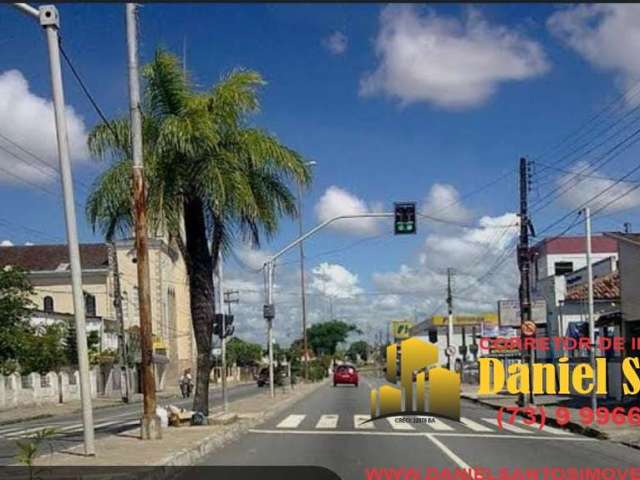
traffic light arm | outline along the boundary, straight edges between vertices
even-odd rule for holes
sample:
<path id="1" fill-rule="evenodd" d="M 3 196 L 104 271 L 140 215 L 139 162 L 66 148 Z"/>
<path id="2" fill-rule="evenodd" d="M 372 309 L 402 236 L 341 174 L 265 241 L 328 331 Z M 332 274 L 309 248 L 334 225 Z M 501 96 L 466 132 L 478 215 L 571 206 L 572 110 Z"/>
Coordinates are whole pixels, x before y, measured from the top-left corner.
<path id="1" fill-rule="evenodd" d="M 368 213 L 364 214 L 342 215 L 334 217 L 318 225 L 292 242 L 281 250 L 272 256 L 265 262 L 265 266 L 270 263 L 274 264 L 276 259 L 298 245 L 303 241 L 317 232 L 335 221 L 345 219 L 368 218 L 394 218 L 395 214 L 391 212 L 389 213 Z"/>

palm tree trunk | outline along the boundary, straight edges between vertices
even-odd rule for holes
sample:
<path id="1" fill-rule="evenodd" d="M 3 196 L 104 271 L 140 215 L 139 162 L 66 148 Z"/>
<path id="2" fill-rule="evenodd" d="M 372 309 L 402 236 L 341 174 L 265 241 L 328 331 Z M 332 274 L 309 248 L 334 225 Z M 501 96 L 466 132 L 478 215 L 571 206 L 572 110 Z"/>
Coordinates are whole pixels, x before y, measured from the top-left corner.
<path id="1" fill-rule="evenodd" d="M 208 415 L 209 409 L 209 378 L 211 366 L 211 352 L 214 316 L 214 302 L 213 269 L 211 255 L 208 248 L 203 205 L 199 198 L 190 198 L 185 203 L 185 222 L 187 258 L 187 263 L 190 291 L 190 306 L 197 351 L 197 365 L 195 379 L 195 389 L 193 409 Z"/>

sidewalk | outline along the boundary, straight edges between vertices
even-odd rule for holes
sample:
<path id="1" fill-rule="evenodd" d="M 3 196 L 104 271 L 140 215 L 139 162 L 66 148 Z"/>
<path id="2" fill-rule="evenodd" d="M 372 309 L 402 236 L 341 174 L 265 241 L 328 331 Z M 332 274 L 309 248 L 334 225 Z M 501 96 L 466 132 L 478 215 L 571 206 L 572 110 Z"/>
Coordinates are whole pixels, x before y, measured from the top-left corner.
<path id="1" fill-rule="evenodd" d="M 247 431 L 267 419 L 279 413 L 325 384 L 326 381 L 310 384 L 297 384 L 292 392 L 277 388 L 275 399 L 270 397 L 268 388 L 254 396 L 230 402 L 228 410 L 236 420 L 232 423 L 220 425 L 170 427 L 163 430 L 163 438 L 155 441 L 140 441 L 138 428 L 96 439 L 96 457 L 86 457 L 82 456 L 82 444 L 53 454 L 44 454 L 35 461 L 37 466 L 173 466 L 192 465 L 205 455 L 234 440 Z"/>
<path id="2" fill-rule="evenodd" d="M 632 447 L 640 449 L 640 427 L 632 425 L 626 422 L 620 426 L 610 421 L 603 425 L 599 425 L 595 420 L 589 425 L 581 423 L 580 409 L 585 406 L 590 407 L 590 399 L 577 397 L 558 395 L 536 395 L 535 399 L 536 407 L 544 407 L 546 418 L 545 424 L 567 429 L 573 432 L 602 439 L 606 439 Z M 517 397 L 509 394 L 477 395 L 478 385 L 462 384 L 461 389 L 461 397 L 498 410 L 502 407 L 515 406 Z M 568 409 L 570 421 L 563 426 L 559 425 L 557 418 L 557 410 L 559 406 Z M 628 407 L 639 405 L 636 403 L 623 405 L 609 401 L 599 401 L 598 407 L 606 407 L 610 410 L 618 406 Z M 536 418 L 540 419 L 539 413 Z"/>
<path id="3" fill-rule="evenodd" d="M 72 400 L 62 404 L 56 403 L 46 403 L 39 405 L 32 405 L 12 407 L 10 409 L 0 410 L 0 425 L 6 425 L 59 416 L 81 414 L 81 400 Z M 99 397 L 92 399 L 92 405 L 94 410 L 98 409 L 128 405 L 134 405 L 142 402 L 142 394 L 135 393 L 132 397 L 129 403 L 125 404 L 120 397 Z M 177 400 L 182 398 L 178 386 L 172 386 L 156 392 L 157 400 Z M 255 382 L 233 382 L 227 383 L 229 387 Z M 211 390 L 215 391 L 222 387 L 218 384 L 211 384 Z"/>

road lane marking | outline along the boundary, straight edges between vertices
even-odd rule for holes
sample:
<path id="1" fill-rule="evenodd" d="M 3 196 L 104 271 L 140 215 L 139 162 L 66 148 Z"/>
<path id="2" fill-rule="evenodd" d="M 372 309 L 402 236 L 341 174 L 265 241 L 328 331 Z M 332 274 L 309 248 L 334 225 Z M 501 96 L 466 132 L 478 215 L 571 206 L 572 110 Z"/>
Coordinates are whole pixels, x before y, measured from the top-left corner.
<path id="1" fill-rule="evenodd" d="M 317 423 L 315 428 L 322 429 L 334 429 L 337 427 L 338 419 L 338 415 L 332 414 L 326 414 L 322 415 Z"/>
<path id="2" fill-rule="evenodd" d="M 461 416 L 460 420 L 466 427 L 476 432 L 493 432 L 493 429 L 469 419 Z"/>
<path id="3" fill-rule="evenodd" d="M 395 430 L 407 431 L 416 430 L 413 426 L 408 423 L 402 422 L 396 422 L 396 418 L 402 418 L 404 417 L 387 417 L 387 421 L 390 423 L 391 427 Z"/>
<path id="4" fill-rule="evenodd" d="M 507 434 L 501 434 L 459 433 L 452 432 L 434 433 L 425 434 L 424 432 L 395 431 L 391 432 L 352 430 L 340 431 L 342 430 L 284 430 L 262 429 L 250 429 L 249 433 L 266 434 L 274 434 L 287 435 L 291 434 L 298 435 L 340 435 L 401 436 L 416 437 L 430 435 L 433 437 L 458 437 L 513 440 L 514 439 L 523 439 L 523 435 Z M 535 440 L 559 442 L 588 442 L 601 441 L 596 438 L 586 437 L 551 437 L 547 435 L 531 435 L 526 437 L 527 440 Z"/>
<path id="5" fill-rule="evenodd" d="M 427 417 L 425 417 L 430 419 L 424 423 L 426 424 L 426 425 L 434 430 L 439 431 L 453 431 L 454 429 L 449 425 L 445 423 L 439 419 L 434 417 Z"/>
<path id="6" fill-rule="evenodd" d="M 502 429 L 516 433 L 530 434 L 533 432 L 530 430 L 526 430 L 511 424 L 506 421 L 502 421 Z M 500 429 L 499 423 L 496 418 L 483 418 L 482 420 L 488 423 L 490 423 L 496 426 Z"/>
<path id="7" fill-rule="evenodd" d="M 276 428 L 297 428 L 307 415 L 298 415 L 292 414 L 287 417 L 278 424 Z"/>
<path id="8" fill-rule="evenodd" d="M 369 415 L 356 415 L 358 414 L 354 415 L 354 427 L 357 429 L 365 429 L 370 430 L 375 428 L 375 426 L 373 422 L 366 423 L 362 423 L 370 420 L 371 416 Z"/>
<path id="9" fill-rule="evenodd" d="M 429 440 L 435 445 L 450 459 L 459 467 L 463 469 L 470 469 L 470 466 L 450 449 L 440 441 L 438 439 L 434 438 L 433 434 L 428 433 L 424 435 Z"/>
<path id="10" fill-rule="evenodd" d="M 540 424 L 535 422 L 533 425 L 529 425 L 525 424 L 523 418 L 516 419 L 520 424 L 534 428 L 537 430 L 549 433 L 555 435 L 571 436 L 574 434 L 568 431 L 556 428 L 545 424 L 541 429 L 539 428 Z"/>

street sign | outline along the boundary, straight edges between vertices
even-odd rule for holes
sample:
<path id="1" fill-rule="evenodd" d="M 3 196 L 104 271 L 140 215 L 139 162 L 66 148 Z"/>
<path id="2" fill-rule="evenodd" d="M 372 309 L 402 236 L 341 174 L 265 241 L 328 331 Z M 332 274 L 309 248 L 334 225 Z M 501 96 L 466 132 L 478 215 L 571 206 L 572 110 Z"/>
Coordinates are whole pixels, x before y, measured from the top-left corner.
<path id="1" fill-rule="evenodd" d="M 500 326 L 509 326 L 519 328 L 521 324 L 519 302 L 516 300 L 500 300 L 498 303 L 498 317 Z M 531 307 L 531 320 L 536 324 L 545 324 L 547 320 L 547 316 L 546 301 L 543 299 L 533 300 Z"/>
<path id="2" fill-rule="evenodd" d="M 405 234 L 416 234 L 416 202 L 396 202 L 394 205 L 394 211 L 395 215 L 394 220 L 394 231 L 396 235 Z"/>
<path id="3" fill-rule="evenodd" d="M 221 348 L 217 347 L 216 347 L 212 349 L 212 355 L 216 357 L 221 356 L 222 352 Z"/>
<path id="4" fill-rule="evenodd" d="M 535 334 L 536 329 L 536 325 L 534 322 L 530 321 L 525 321 L 527 322 L 522 323 L 521 329 L 522 331 L 522 335 L 527 336 L 534 336 Z"/>
<path id="5" fill-rule="evenodd" d="M 456 350 L 455 346 L 451 345 L 449 345 L 446 349 L 446 355 L 450 357 L 455 355 L 456 351 Z"/>

